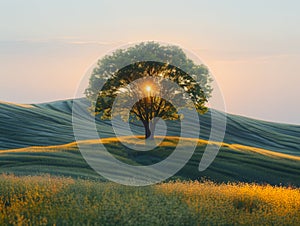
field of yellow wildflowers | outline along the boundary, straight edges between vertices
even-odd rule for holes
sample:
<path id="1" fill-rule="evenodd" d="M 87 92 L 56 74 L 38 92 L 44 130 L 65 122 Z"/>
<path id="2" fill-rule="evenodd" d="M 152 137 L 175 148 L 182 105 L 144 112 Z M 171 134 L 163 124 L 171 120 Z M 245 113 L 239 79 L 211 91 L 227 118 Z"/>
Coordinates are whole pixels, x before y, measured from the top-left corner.
<path id="1" fill-rule="evenodd" d="M 111 183 L 62 177 L 54 177 L 49 175 L 39 176 L 24 176 L 20 177 L 3 174 L 0 178 L 0 225 L 125 225 L 232 225 L 236 224 L 257 225 L 300 225 L 300 188 L 295 188 L 241 183 L 235 184 L 217 184 L 208 181 L 200 182 L 195 181 L 185 182 L 171 182 L 145 187 L 128 187 Z"/>

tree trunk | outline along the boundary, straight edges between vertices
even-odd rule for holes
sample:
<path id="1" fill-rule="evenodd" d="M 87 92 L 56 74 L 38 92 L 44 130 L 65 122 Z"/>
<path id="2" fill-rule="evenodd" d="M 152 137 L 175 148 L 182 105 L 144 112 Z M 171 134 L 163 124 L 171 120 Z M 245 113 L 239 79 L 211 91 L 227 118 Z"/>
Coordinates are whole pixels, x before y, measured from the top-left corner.
<path id="1" fill-rule="evenodd" d="M 145 139 L 149 139 L 153 140 L 154 139 L 154 135 L 156 123 L 158 121 L 154 120 L 149 121 L 151 122 L 143 121 L 143 123 L 145 130 Z"/>
<path id="2" fill-rule="evenodd" d="M 149 127 L 149 122 L 145 121 L 143 121 L 143 123 L 145 130 L 145 139 L 147 139 L 151 136 L 150 125 Z"/>
<path id="3" fill-rule="evenodd" d="M 149 128 L 151 133 L 149 138 L 147 139 L 154 139 L 155 130 L 156 122 L 154 119 L 152 120 L 151 120 L 149 124 Z"/>

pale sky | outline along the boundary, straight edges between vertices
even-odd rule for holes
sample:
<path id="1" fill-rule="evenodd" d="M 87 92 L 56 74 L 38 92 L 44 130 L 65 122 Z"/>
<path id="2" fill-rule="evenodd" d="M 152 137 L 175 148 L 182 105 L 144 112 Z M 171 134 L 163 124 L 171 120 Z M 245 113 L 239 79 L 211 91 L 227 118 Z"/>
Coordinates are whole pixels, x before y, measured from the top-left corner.
<path id="1" fill-rule="evenodd" d="M 154 40 L 177 44 L 197 54 L 210 69 L 223 92 L 226 104 L 227 112 L 270 121 L 300 124 L 300 1 L 254 0 L 184 1 L 111 1 L 91 0 L 87 1 L 69 0 L 0 0 L 0 100 L 21 103 L 35 103 L 73 98 L 81 78 L 89 67 L 98 57 L 119 46 L 131 42 Z"/>

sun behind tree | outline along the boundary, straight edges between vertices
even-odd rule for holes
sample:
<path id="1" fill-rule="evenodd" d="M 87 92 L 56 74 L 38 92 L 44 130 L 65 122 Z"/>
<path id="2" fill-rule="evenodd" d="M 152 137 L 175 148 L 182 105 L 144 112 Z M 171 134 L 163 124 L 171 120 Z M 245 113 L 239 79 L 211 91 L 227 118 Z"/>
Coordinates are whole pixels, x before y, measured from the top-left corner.
<path id="1" fill-rule="evenodd" d="M 149 92 L 151 91 L 151 86 L 146 86 L 146 91 Z"/>
<path id="2" fill-rule="evenodd" d="M 117 50 L 111 55 L 106 56 L 98 61 L 98 65 L 94 70 L 90 80 L 89 87 L 84 92 L 91 101 L 91 110 L 100 115 L 102 119 L 110 119 L 115 116 L 111 113 L 116 96 L 124 96 L 122 103 L 118 108 L 120 115 L 130 103 L 134 99 L 139 100 L 134 103 L 130 112 L 130 116 L 134 119 L 142 121 L 145 129 L 145 138 L 153 139 L 156 124 L 159 118 L 166 120 L 178 120 L 182 117 L 174 106 L 181 106 L 184 100 L 188 99 L 192 99 L 195 109 L 201 114 L 207 111 L 205 104 L 210 96 L 212 89 L 210 85 L 211 79 L 208 69 L 203 65 L 196 65 L 192 60 L 188 59 L 184 52 L 179 48 L 175 46 L 162 46 L 154 41 L 137 45 L 124 50 Z M 150 58 L 157 61 L 139 61 L 139 58 L 145 59 Z M 176 86 L 169 86 L 168 80 L 178 85 Z M 105 83 L 103 87 L 99 88 L 101 83 Z M 139 80 L 138 84 L 133 82 Z M 193 106 L 182 106 L 188 108 Z"/>

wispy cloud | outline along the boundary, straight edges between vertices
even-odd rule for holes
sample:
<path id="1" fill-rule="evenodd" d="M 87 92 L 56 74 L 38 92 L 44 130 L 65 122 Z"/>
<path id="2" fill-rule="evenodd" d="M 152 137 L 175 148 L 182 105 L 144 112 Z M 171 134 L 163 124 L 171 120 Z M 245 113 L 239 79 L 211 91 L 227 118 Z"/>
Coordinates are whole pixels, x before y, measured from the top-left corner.
<path id="1" fill-rule="evenodd" d="M 240 51 L 229 51 L 223 50 L 201 49 L 194 49 L 193 51 L 198 55 L 202 57 L 216 61 L 229 62 L 234 62 L 255 61 L 267 61 L 279 59 L 285 59 L 291 57 L 300 57 L 300 52 L 293 50 L 295 51 Z"/>
<path id="2" fill-rule="evenodd" d="M 83 40 L 78 38 L 72 37 L 62 37 L 62 38 L 42 39 L 28 39 L 8 40 L 0 40 L 0 43 L 3 44 L 23 43 L 24 44 L 41 44 L 46 43 L 44 44 L 55 43 L 59 43 L 77 45 L 98 45 L 107 46 L 124 44 L 125 42 L 118 41 L 118 42 L 109 41 L 93 40 Z"/>
<path id="3" fill-rule="evenodd" d="M 97 41 L 87 41 L 77 40 L 75 41 L 68 41 L 67 43 L 71 44 L 80 45 L 115 45 L 123 43 L 121 42 L 113 42 Z"/>

